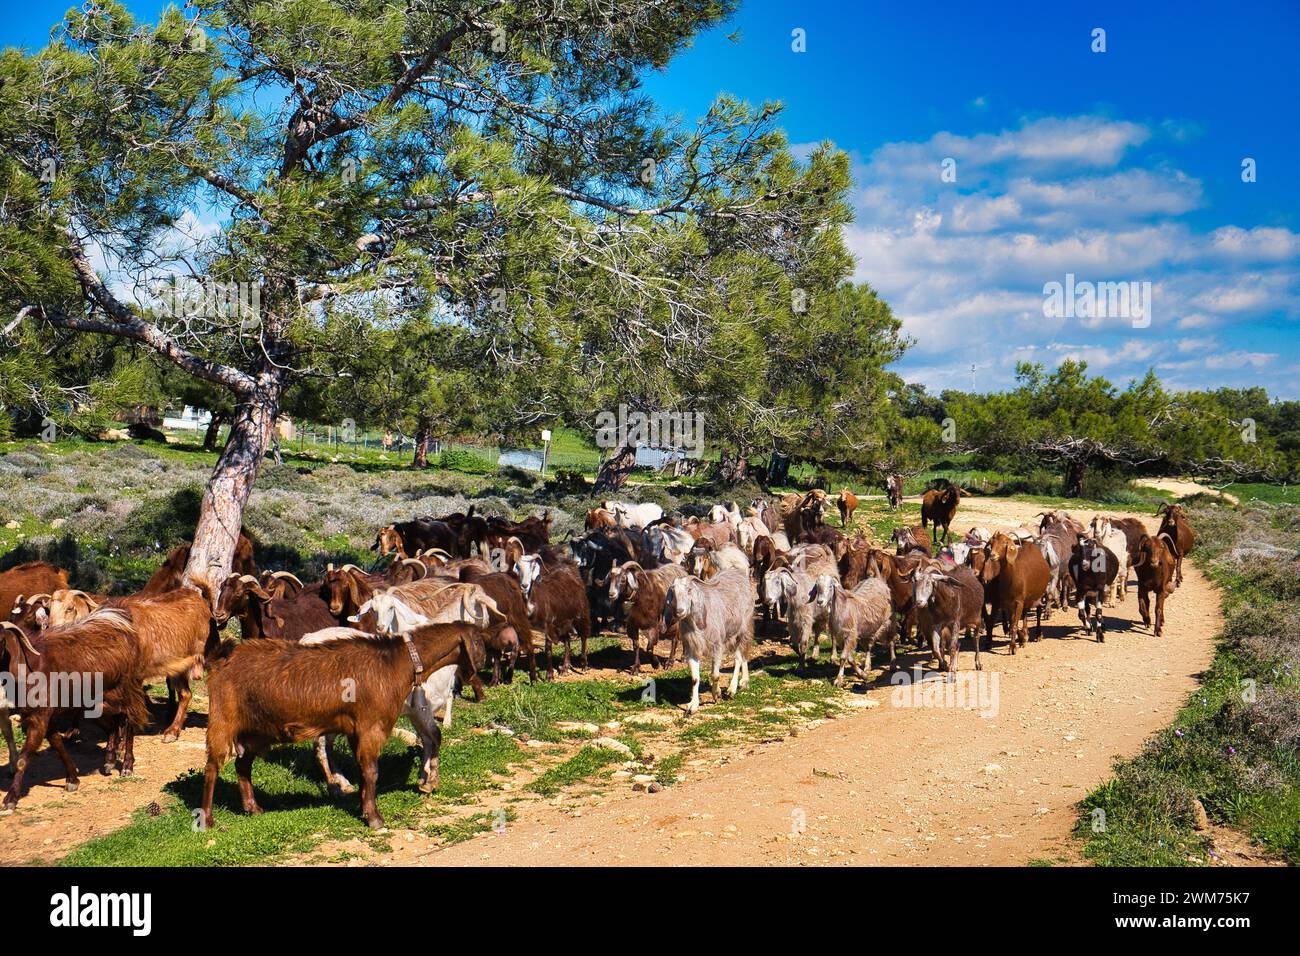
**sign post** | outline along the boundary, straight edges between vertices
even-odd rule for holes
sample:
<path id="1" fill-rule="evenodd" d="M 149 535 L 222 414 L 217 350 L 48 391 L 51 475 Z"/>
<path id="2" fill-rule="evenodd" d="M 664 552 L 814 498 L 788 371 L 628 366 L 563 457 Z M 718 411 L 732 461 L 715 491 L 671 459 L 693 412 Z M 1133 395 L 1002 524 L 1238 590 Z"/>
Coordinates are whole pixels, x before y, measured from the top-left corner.
<path id="1" fill-rule="evenodd" d="M 550 429 L 542 429 L 541 436 L 544 447 L 541 474 L 542 478 L 545 479 L 549 453 L 549 445 L 551 441 L 552 434 Z"/>

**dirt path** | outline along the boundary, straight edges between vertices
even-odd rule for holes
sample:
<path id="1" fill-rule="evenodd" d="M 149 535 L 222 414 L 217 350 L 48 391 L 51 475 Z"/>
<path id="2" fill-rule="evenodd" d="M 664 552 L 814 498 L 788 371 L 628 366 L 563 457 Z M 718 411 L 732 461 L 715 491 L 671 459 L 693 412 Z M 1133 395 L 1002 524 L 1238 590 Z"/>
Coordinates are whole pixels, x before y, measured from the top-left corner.
<path id="1" fill-rule="evenodd" d="M 163 744 L 160 739 L 162 723 L 157 719 L 146 735 L 136 736 L 136 771 L 131 777 L 103 776 L 97 771 L 103 758 L 103 736 L 90 727 L 83 727 L 86 740 L 69 746 L 81 777 L 78 792 L 66 793 L 63 767 L 47 745 L 37 754 L 24 780 L 24 794 L 17 810 L 0 815 L 0 865 L 52 864 L 80 843 L 128 825 L 135 811 L 161 799 L 162 788 L 186 770 L 203 767 L 205 757 L 206 695 L 201 684 L 196 690 L 186 728 L 178 742 Z M 154 715 L 160 719 L 164 708 L 159 704 Z M 6 773 L 3 784 L 7 790 L 10 779 Z"/>
<path id="2" fill-rule="evenodd" d="M 981 707 L 901 706 L 885 675 L 842 716 L 784 740 L 688 761 L 678 783 L 654 795 L 614 786 L 612 792 L 573 794 L 530 804 L 507 829 L 444 848 L 402 832 L 382 862 L 431 865 L 491 863 L 506 864 L 1021 864 L 1038 857 L 1073 861 L 1074 803 L 1108 775 L 1113 755 L 1133 755 L 1148 734 L 1168 723 L 1209 662 L 1221 616 L 1217 592 L 1195 568 L 1188 566 L 1186 580 L 1167 607 L 1167 635 L 1158 641 L 1138 623 L 1135 592 L 1109 612 L 1106 644 L 1079 639 L 1074 612 L 1058 612 L 1047 623 L 1044 640 L 1011 660 L 1000 635 L 994 653 L 985 656 Z M 90 765 L 97 756 L 85 745 L 75 751 L 84 771 L 80 792 L 66 794 L 57 760 L 43 750 L 18 813 L 0 817 L 0 865 L 54 861 L 85 840 L 123 826 L 179 774 L 202 765 L 204 732 L 200 713 L 176 744 L 163 745 L 153 734 L 137 739 L 137 776 L 102 778 Z M 1043 506 L 969 497 L 962 504 L 958 526 L 1007 527 L 1030 521 Z M 973 655 L 964 652 L 960 665 L 972 674 Z"/>
<path id="3" fill-rule="evenodd" d="M 1186 497 L 1201 493 L 1219 497 L 1231 504 L 1235 505 L 1239 503 L 1239 499 L 1233 495 L 1193 481 L 1164 478 L 1157 479 L 1137 479 L 1135 483 L 1142 486 L 1169 492 L 1179 497 Z"/>
<path id="4" fill-rule="evenodd" d="M 505 830 L 423 856 L 420 862 L 436 865 L 491 863 L 567 865 L 784 864 L 1017 865 L 1039 857 L 1073 862 L 1074 803 L 1108 776 L 1113 756 L 1135 754 L 1147 735 L 1168 723 L 1210 661 L 1221 614 L 1217 590 L 1193 568 L 1167 607 L 1167 634 L 1157 641 L 1138 621 L 1136 594 L 1108 612 L 1108 638 L 1103 645 L 1078 638 L 1074 612 L 1057 612 L 1045 628 L 1045 639 L 1011 660 L 1002 643 L 984 660 L 989 704 L 996 679 L 996 712 L 985 715 L 978 708 L 898 706 L 887 683 L 879 680 L 867 697 L 877 704 L 777 744 L 760 746 L 721 767 L 687 768 L 686 781 L 657 794 L 622 791 L 573 817 L 573 807 L 551 806 Z M 963 501 L 961 525 L 1008 526 L 1031 520 L 1039 506 L 974 498 Z M 960 666 L 971 668 L 973 656 L 964 652 Z"/>

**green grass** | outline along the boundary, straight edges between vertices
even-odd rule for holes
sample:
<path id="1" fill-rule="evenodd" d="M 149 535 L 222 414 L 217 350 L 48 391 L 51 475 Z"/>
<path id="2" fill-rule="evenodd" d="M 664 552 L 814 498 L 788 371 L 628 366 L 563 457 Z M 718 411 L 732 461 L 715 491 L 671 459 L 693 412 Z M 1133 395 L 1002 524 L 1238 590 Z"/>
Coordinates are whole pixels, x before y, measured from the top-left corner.
<path id="1" fill-rule="evenodd" d="M 450 843 L 468 839 L 491 828 L 496 815 L 478 808 L 486 795 L 504 793 L 504 785 L 519 770 L 536 766 L 542 771 L 521 791 L 546 798 L 572 787 L 600 782 L 629 757 L 617 751 L 586 745 L 572 751 L 572 734 L 556 726 L 561 721 L 602 724 L 653 709 L 676 714 L 689 693 L 689 677 L 684 668 L 656 676 L 657 701 L 642 702 L 640 684 L 597 680 L 515 685 L 491 689 L 482 705 L 462 704 L 441 751 L 441 788 L 431 796 L 417 792 L 418 749 L 391 738 L 381 756 L 378 805 L 389 826 L 416 828 Z M 139 810 L 126 827 L 76 847 L 63 862 L 68 865 L 228 866 L 272 863 L 288 856 L 308 853 L 327 840 L 361 839 L 380 849 L 385 839 L 372 833 L 360 818 L 358 795 L 327 796 L 310 743 L 276 748 L 254 763 L 253 782 L 263 814 L 249 817 L 240 810 L 233 761 L 222 770 L 214 803 L 215 829 L 196 831 L 192 812 L 201 798 L 202 773 L 190 771 L 165 786 L 158 816 Z M 833 716 L 840 696 L 821 673 L 795 678 L 793 661 L 783 659 L 752 675 L 749 688 L 715 706 L 706 695 L 705 713 L 684 722 L 685 732 L 652 742 L 657 758 L 647 770 L 662 785 L 672 784 L 689 753 L 739 741 L 765 739 L 802 720 Z M 614 733 L 640 759 L 646 751 L 645 735 L 666 733 L 660 727 L 627 725 Z M 344 745 L 336 746 L 339 768 L 355 783 L 359 775 Z M 527 749 L 518 742 L 526 736 L 555 746 Z M 508 727 L 515 736 L 488 731 Z"/>
<path id="2" fill-rule="evenodd" d="M 1261 501 L 1275 503 L 1300 504 L 1300 485 L 1278 485 L 1255 483 L 1231 483 L 1222 488 L 1223 492 L 1238 497 L 1243 504 L 1252 501 Z"/>
<path id="3" fill-rule="evenodd" d="M 1201 532 L 1196 562 L 1223 586 L 1225 626 L 1200 689 L 1191 696 L 1169 727 L 1150 738 L 1139 756 L 1116 763 L 1114 776 L 1082 801 L 1077 833 L 1084 841 L 1084 856 L 1103 866 L 1184 866 L 1211 862 L 1211 841 L 1195 828 L 1197 800 L 1212 820 L 1237 828 L 1296 865 L 1300 860 L 1300 666 L 1300 591 L 1290 559 L 1234 561 L 1230 553 L 1235 546 L 1262 541 L 1294 551 L 1300 544 L 1300 516 L 1290 507 L 1264 514 L 1207 502 L 1193 507 L 1191 521 Z"/>

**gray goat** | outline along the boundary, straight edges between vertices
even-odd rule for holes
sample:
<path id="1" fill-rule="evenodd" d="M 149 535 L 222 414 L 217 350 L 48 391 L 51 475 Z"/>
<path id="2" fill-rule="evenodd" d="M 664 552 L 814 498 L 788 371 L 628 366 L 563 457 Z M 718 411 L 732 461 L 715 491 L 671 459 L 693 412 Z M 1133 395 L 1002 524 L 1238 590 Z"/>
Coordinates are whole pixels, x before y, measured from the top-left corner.
<path id="1" fill-rule="evenodd" d="M 685 657 L 691 672 L 692 690 L 688 712 L 693 713 L 699 709 L 700 663 L 705 658 L 711 660 L 710 689 L 715 702 L 720 701 L 720 675 L 723 656 L 730 651 L 735 658 L 729 693 L 734 697 L 738 686 L 748 687 L 748 669 L 747 654 L 754 635 L 754 590 L 748 573 L 728 568 L 706 582 L 687 577 L 675 580 L 669 588 L 664 611 L 664 628 L 677 623 Z"/>

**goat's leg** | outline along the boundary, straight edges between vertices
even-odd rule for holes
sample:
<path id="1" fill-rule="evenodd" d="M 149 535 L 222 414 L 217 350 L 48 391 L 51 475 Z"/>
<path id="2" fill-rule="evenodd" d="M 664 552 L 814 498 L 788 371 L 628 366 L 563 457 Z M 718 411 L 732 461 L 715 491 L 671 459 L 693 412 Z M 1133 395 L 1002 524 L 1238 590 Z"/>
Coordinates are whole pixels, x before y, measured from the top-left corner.
<path id="1" fill-rule="evenodd" d="M 162 736 L 162 743 L 175 742 L 181 734 L 186 714 L 192 698 L 189 682 L 188 672 L 176 676 L 168 680 L 169 696 L 173 687 L 177 696 L 177 707 L 172 721 Z"/>
<path id="2" fill-rule="evenodd" d="M 419 788 L 421 792 L 430 793 L 440 788 L 440 771 L 439 767 L 442 730 L 435 720 L 428 737 L 422 739 L 423 749 L 423 761 Z"/>
<path id="3" fill-rule="evenodd" d="M 567 630 L 563 638 L 564 644 L 564 655 L 560 671 L 563 675 L 572 672 L 571 657 L 571 652 L 572 632 Z"/>
<path id="4" fill-rule="evenodd" d="M 1145 587 L 1139 581 L 1138 594 L 1138 600 L 1139 610 L 1144 626 L 1151 626 L 1150 607 L 1150 601 L 1149 594 Z"/>
<path id="5" fill-rule="evenodd" d="M 123 716 L 121 729 L 122 751 L 122 758 L 120 776 L 132 776 L 134 769 L 134 743 L 135 729 Z"/>
<path id="6" fill-rule="evenodd" d="M 483 683 L 476 670 L 470 675 L 469 682 L 474 694 L 474 702 L 479 703 L 483 702 L 486 698 L 485 688 Z"/>
<path id="7" fill-rule="evenodd" d="M 692 681 L 691 698 L 687 706 L 688 713 L 695 713 L 699 708 L 700 704 L 699 699 L 700 677 L 700 661 L 693 656 L 688 656 L 687 661 Z"/>
<path id="8" fill-rule="evenodd" d="M 355 789 L 349 780 L 333 766 L 333 750 L 336 734 L 327 734 L 316 738 L 315 747 L 317 761 L 321 768 L 326 782 L 328 791 L 331 796 L 354 793 Z"/>
<path id="9" fill-rule="evenodd" d="M 582 664 L 584 670 L 589 670 L 590 666 L 588 656 L 588 644 L 591 634 L 591 625 L 589 620 L 581 622 L 579 630 Z"/>
<path id="10" fill-rule="evenodd" d="M 0 730 L 3 734 L 7 747 L 8 762 L 7 767 L 8 774 L 13 775 L 16 771 L 16 759 L 18 751 L 16 744 L 9 712 L 4 712 L 0 717 Z"/>
<path id="11" fill-rule="evenodd" d="M 242 807 L 245 812 L 252 815 L 262 814 L 261 808 L 257 805 L 251 781 L 251 768 L 255 755 L 255 748 L 251 743 L 245 742 L 243 752 L 238 754 L 235 762 Z"/>
<path id="12" fill-rule="evenodd" d="M 377 807 L 376 801 L 378 770 L 378 755 L 384 740 L 375 741 L 379 734 L 366 732 L 364 736 L 355 734 L 348 737 L 361 769 L 361 813 L 371 829 L 381 829 L 386 825 Z"/>
<path id="13" fill-rule="evenodd" d="M 106 740 L 103 764 L 100 768 L 100 773 L 106 776 L 111 775 L 113 769 L 117 762 L 117 755 L 125 721 L 125 717 L 117 717 L 109 727 Z"/>
<path id="14" fill-rule="evenodd" d="M 1164 604 L 1166 595 L 1163 588 L 1155 593 L 1155 636 L 1158 637 L 1162 635 L 1164 620 Z"/>
<path id="15" fill-rule="evenodd" d="M 16 806 L 22 791 L 22 782 L 32 758 L 43 742 L 47 734 L 50 716 L 47 712 L 37 712 L 31 716 L 30 720 L 25 722 L 23 728 L 25 736 L 24 744 L 17 758 L 13 781 L 3 803 L 3 808 L 10 809 Z"/>
<path id="16" fill-rule="evenodd" d="M 721 695 L 721 665 L 723 653 L 722 647 L 718 646 L 714 651 L 711 663 L 710 678 L 710 692 L 715 704 L 720 702 L 723 699 Z"/>
<path id="17" fill-rule="evenodd" d="M 733 656 L 733 671 L 729 687 L 729 696 L 734 698 L 739 688 L 739 677 L 743 655 L 738 647 Z"/>
<path id="18" fill-rule="evenodd" d="M 639 632 L 636 626 L 629 623 L 627 629 L 633 652 L 633 660 L 628 673 L 635 674 L 640 672 L 640 647 Z M 655 637 L 654 632 L 647 632 L 647 647 L 648 655 L 653 658 Z"/>
<path id="19" fill-rule="evenodd" d="M 48 736 L 51 747 L 56 753 L 64 765 L 66 782 L 65 787 L 66 792 L 75 792 L 79 787 L 79 779 L 77 768 L 68 751 L 63 738 L 63 734 L 58 732 L 51 732 Z"/>
<path id="20" fill-rule="evenodd" d="M 554 672 L 554 665 L 552 653 L 552 641 L 549 629 L 544 634 L 544 653 L 547 671 L 546 676 L 547 681 L 554 681 L 555 677 Z"/>

